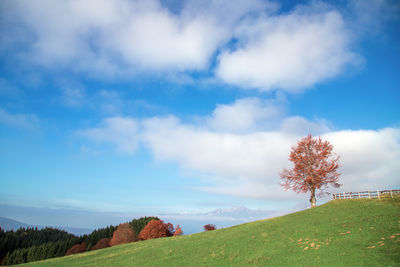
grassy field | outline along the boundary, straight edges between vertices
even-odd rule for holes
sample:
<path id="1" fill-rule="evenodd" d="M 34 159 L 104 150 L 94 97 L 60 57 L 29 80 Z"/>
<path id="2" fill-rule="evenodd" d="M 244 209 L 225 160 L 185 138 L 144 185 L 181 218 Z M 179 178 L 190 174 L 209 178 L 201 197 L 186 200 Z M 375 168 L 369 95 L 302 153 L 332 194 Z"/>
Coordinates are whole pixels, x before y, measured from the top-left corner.
<path id="1" fill-rule="evenodd" d="M 165 238 L 127 244 L 71 256 L 26 264 L 26 266 L 198 266 L 262 266 L 266 265 L 275 266 L 400 266 L 400 200 L 335 200 L 315 208 L 271 219 L 253 222 L 219 230 L 185 236 Z"/>

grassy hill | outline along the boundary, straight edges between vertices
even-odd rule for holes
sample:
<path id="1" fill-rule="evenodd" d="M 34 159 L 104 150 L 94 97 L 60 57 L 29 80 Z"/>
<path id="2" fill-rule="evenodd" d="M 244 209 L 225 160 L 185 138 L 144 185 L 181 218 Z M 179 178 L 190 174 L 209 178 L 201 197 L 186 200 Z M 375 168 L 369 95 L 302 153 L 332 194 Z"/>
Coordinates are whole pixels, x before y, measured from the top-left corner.
<path id="1" fill-rule="evenodd" d="M 261 266 L 265 265 L 278 266 L 400 266 L 400 200 L 335 200 L 318 207 L 280 217 L 240 225 L 224 229 L 185 236 L 165 238 L 127 244 L 71 256 L 26 264 L 26 266 L 197 266 L 228 266 L 232 265 L 245 266 Z"/>

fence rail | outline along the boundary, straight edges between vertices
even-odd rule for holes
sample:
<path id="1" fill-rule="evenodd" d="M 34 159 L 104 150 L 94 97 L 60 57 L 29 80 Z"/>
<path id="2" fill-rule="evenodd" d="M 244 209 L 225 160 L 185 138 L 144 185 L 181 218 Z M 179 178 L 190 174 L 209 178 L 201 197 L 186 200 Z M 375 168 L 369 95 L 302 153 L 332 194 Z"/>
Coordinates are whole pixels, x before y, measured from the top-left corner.
<path id="1" fill-rule="evenodd" d="M 372 191 L 352 192 L 345 192 L 341 193 L 333 194 L 333 199 L 352 199 L 367 198 L 371 199 L 372 198 L 377 198 L 379 199 L 384 197 L 385 198 L 392 198 L 396 195 L 400 195 L 400 189 L 397 189 L 393 190 L 380 190 Z"/>

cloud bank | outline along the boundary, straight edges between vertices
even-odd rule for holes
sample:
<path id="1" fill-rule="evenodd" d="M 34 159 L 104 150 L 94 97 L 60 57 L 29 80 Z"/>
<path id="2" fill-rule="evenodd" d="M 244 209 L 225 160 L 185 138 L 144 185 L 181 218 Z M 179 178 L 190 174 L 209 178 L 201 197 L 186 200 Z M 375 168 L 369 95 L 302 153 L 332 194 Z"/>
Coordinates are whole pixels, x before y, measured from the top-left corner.
<path id="1" fill-rule="evenodd" d="M 257 98 L 245 98 L 228 105 L 218 106 L 211 115 L 203 117 L 203 122 L 184 123 L 174 116 L 143 118 L 145 119 L 115 117 L 106 119 L 103 127 L 79 131 L 92 140 L 111 142 L 120 150 L 133 153 L 134 144 L 140 143 L 151 151 L 157 161 L 172 162 L 184 169 L 196 174 L 198 178 L 207 181 L 207 185 L 196 189 L 217 194 L 263 199 L 294 199 L 296 194 L 284 191 L 279 185 L 279 172 L 286 167 L 291 167 L 288 158 L 291 148 L 300 138 L 309 133 L 320 135 L 334 145 L 334 152 L 341 156 L 340 181 L 344 185 L 341 190 L 349 191 L 383 189 L 398 186 L 397 174 L 400 170 L 400 128 L 388 128 L 377 130 L 333 130 L 325 120 L 311 121 L 301 117 L 288 117 L 283 114 L 281 108 L 275 106 L 274 101 L 267 102 Z M 271 119 L 273 127 L 259 128 L 251 126 L 262 124 L 268 125 L 268 114 L 282 114 L 279 120 Z M 240 114 L 244 114 L 250 124 L 240 123 Z M 127 123 L 137 125 L 137 129 L 133 130 L 123 126 Z M 225 120 L 219 118 L 225 112 L 229 114 Z M 248 127 L 252 131 L 245 131 Z M 237 116 L 239 122 L 235 122 Z"/>
<path id="2" fill-rule="evenodd" d="M 263 91 L 278 89 L 290 91 L 300 91 L 343 73 L 346 69 L 360 66 L 360 57 L 353 49 L 352 31 L 348 21 L 339 10 L 334 7 L 314 2 L 308 5 L 299 5 L 289 12 L 281 12 L 275 3 L 261 0 L 239 1 L 210 0 L 206 1 L 184 1 L 180 8 L 169 7 L 156 0 L 140 0 L 130 1 L 124 0 L 54 1 L 46 0 L 40 1 L 6 0 L 1 2 L 2 10 L 2 24 L 7 26 L 1 32 L 0 50 L 3 54 L 14 55 L 17 61 L 53 70 L 64 68 L 98 78 L 130 78 L 141 73 L 162 74 L 168 73 L 173 76 L 180 73 L 202 72 L 213 76 L 222 82 L 245 88 L 256 89 Z"/>

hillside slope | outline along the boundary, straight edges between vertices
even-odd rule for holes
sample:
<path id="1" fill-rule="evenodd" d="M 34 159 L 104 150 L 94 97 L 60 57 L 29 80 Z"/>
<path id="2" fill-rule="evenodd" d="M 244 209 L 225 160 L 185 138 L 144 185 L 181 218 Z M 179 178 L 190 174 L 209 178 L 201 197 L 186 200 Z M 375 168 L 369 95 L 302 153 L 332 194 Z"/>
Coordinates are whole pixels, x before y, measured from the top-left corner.
<path id="1" fill-rule="evenodd" d="M 71 256 L 26 264 L 28 266 L 200 266 L 228 266 L 233 265 L 244 266 L 248 265 L 255 266 L 269 265 L 276 266 L 400 266 L 400 201 L 358 200 L 336 200 L 318 207 L 276 218 L 244 224 L 224 229 L 185 236 L 165 238 L 141 242 L 132 243 Z"/>

